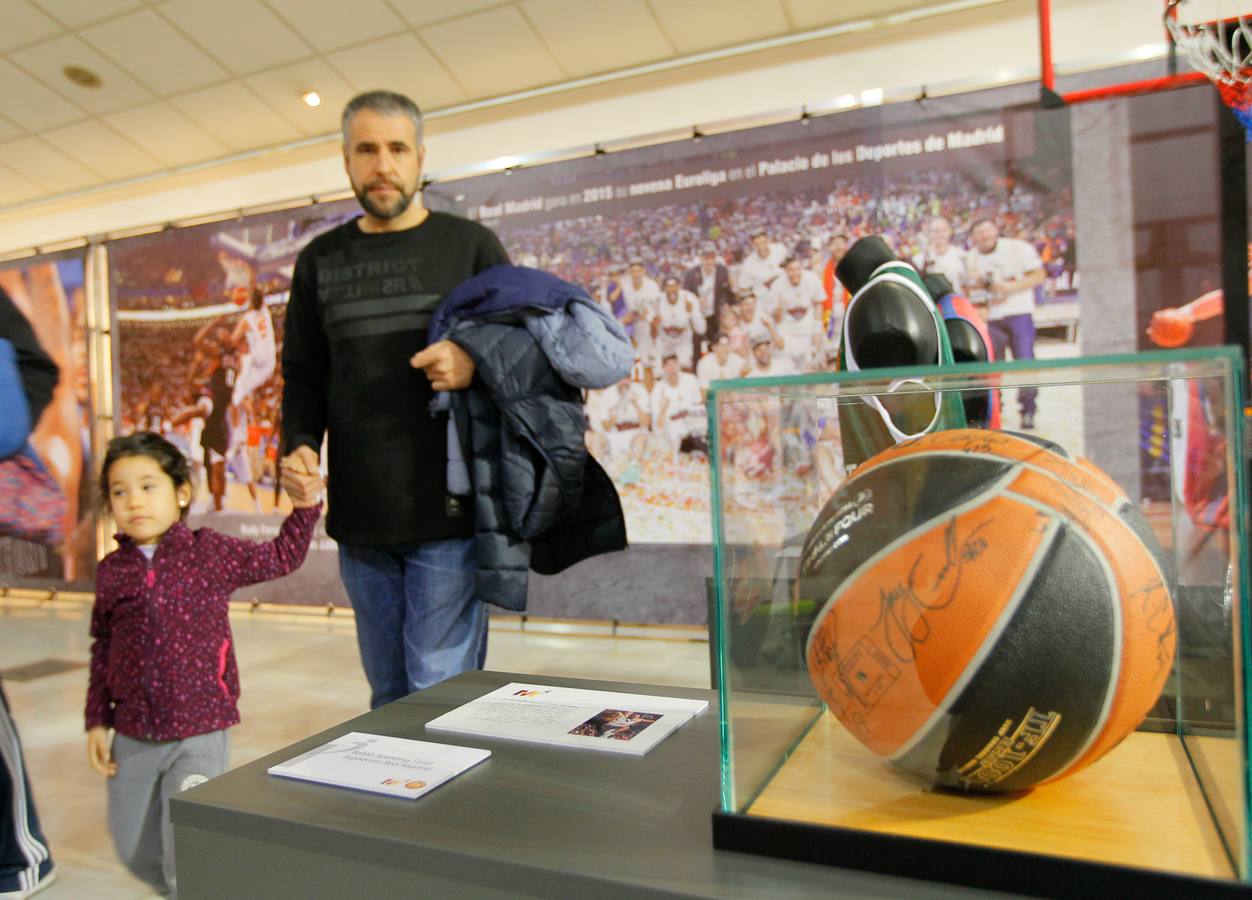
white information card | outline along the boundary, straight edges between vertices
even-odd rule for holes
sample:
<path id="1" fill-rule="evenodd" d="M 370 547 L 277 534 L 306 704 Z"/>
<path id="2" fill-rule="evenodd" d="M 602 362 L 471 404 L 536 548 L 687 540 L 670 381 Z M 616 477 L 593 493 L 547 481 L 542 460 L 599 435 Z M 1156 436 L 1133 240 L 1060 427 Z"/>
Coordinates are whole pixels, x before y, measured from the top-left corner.
<path id="1" fill-rule="evenodd" d="M 515 683 L 510 683 L 430 721 L 426 727 L 432 731 L 452 732 L 637 755 L 644 754 L 684 723 L 707 707 L 707 701 Z"/>
<path id="2" fill-rule="evenodd" d="M 447 745 L 364 733 L 351 732 L 285 762 L 268 768 L 268 772 L 273 775 L 413 799 L 417 798 L 491 756 L 490 750 Z"/>

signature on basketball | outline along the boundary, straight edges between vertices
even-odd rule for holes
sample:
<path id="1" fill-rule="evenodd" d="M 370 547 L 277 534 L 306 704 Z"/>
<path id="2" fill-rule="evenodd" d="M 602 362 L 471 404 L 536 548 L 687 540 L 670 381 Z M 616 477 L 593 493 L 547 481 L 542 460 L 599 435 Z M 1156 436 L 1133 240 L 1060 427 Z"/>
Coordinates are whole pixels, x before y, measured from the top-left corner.
<path id="1" fill-rule="evenodd" d="M 946 608 L 956 599 L 964 566 L 978 559 L 989 547 L 985 532 L 995 521 L 990 519 L 976 525 L 963 537 L 958 534 L 958 518 L 953 517 L 944 530 L 944 559 L 932 578 L 927 579 L 921 574 L 927 561 L 925 554 L 919 554 L 911 566 L 906 580 L 893 586 L 880 588 L 880 609 L 873 628 L 880 627 L 889 650 L 901 662 L 910 662 L 915 658 L 917 647 L 929 639 L 931 630 L 928 613 Z"/>
<path id="2" fill-rule="evenodd" d="M 1176 624 L 1172 601 L 1169 592 L 1158 578 L 1151 581 L 1131 592 L 1128 598 L 1128 603 L 1137 603 L 1139 610 L 1144 616 L 1144 627 L 1156 638 L 1156 673 L 1173 665 L 1175 646 Z"/>

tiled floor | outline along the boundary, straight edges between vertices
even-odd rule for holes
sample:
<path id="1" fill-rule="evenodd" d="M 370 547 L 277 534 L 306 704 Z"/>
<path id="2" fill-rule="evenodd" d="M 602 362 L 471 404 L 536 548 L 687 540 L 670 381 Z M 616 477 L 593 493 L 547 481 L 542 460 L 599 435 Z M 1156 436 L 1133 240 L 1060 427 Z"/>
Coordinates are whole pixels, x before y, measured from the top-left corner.
<path id="1" fill-rule="evenodd" d="M 88 767 L 82 717 L 87 673 L 83 666 L 26 681 L 6 680 L 4 685 L 22 738 L 36 801 L 59 869 L 58 880 L 38 896 L 54 900 L 119 900 L 152 896 L 143 885 L 127 875 L 115 856 L 105 824 L 105 793 L 101 778 Z M 360 667 L 351 617 L 243 612 L 232 617 L 243 686 L 242 723 L 232 731 L 232 761 L 237 766 L 365 711 L 368 693 Z M 703 687 L 709 684 L 708 645 L 703 641 L 660 640 L 516 632 L 508 619 L 490 634 L 487 668 L 502 671 Z M 84 662 L 88 659 L 87 605 L 68 600 L 39 605 L 0 600 L 0 670 L 51 659 Z"/>

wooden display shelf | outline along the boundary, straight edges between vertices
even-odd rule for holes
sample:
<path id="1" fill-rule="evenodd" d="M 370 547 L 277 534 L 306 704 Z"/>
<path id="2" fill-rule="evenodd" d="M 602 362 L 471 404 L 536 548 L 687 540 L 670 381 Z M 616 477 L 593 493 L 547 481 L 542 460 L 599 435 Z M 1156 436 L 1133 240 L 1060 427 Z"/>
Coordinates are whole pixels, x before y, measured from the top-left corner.
<path id="1" fill-rule="evenodd" d="M 822 715 L 748 810 L 746 815 L 1055 856 L 1211 878 L 1230 879 L 1236 877 L 1180 740 L 1175 735 L 1135 732 L 1096 764 L 1064 780 L 1013 795 L 966 795 L 920 788 L 861 746 L 829 713 Z M 1227 756 L 1229 763 L 1221 766 L 1237 784 L 1239 764 L 1235 739 L 1203 738 L 1211 761 Z"/>

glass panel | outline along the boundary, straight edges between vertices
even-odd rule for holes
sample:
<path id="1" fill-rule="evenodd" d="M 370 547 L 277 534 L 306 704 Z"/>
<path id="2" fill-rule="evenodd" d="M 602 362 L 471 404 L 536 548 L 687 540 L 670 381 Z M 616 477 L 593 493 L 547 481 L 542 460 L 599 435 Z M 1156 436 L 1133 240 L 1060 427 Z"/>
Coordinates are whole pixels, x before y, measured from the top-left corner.
<path id="1" fill-rule="evenodd" d="M 1216 877 L 1247 876 L 1247 739 L 1242 700 L 1244 551 L 1241 516 L 1242 363 L 1232 347 L 1119 356 L 718 382 L 710 392 L 718 646 L 723 734 L 723 811 L 1025 850 Z M 1036 428 L 1028 432 L 947 430 L 899 448 L 898 439 L 927 429 L 942 395 L 957 396 L 968 420 L 993 422 L 996 405 L 1037 404 Z M 878 453 L 848 476 L 843 458 L 850 427 L 872 436 Z M 1144 447 L 1163 459 L 1168 478 L 1156 477 Z M 1000 703 L 1019 702 L 1021 716 L 1000 715 Z M 1153 838 L 1164 815 L 1180 826 Z"/>

